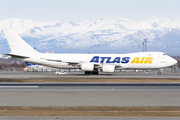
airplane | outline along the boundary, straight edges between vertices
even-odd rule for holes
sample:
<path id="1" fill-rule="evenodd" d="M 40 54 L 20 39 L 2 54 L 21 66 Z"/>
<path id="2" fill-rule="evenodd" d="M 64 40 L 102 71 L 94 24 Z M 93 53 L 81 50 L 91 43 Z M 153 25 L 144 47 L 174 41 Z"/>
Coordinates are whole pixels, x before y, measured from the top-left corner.
<path id="1" fill-rule="evenodd" d="M 35 68 L 43 68 L 45 66 L 38 65 L 33 63 L 27 62 L 25 62 L 28 67 Z"/>
<path id="2" fill-rule="evenodd" d="M 27 62 L 25 62 L 28 67 L 37 67 L 38 69 L 38 65 L 33 63 Z"/>
<path id="3" fill-rule="evenodd" d="M 101 71 L 107 73 L 112 73 L 116 70 L 125 69 L 159 69 L 158 74 L 160 75 L 162 71 L 161 72 L 161 68 L 174 66 L 177 62 L 175 59 L 169 56 L 162 52 L 142 52 L 123 54 L 51 54 L 41 53 L 37 51 L 33 48 L 20 37 L 13 31 L 9 30 L 7 30 L 6 32 L 5 30 L 5 35 L 9 44 L 11 51 L 11 53 L 9 53 L 5 54 L 9 56 L 13 59 L 29 62 L 40 65 L 43 65 L 56 68 L 65 69 L 80 69 L 83 71 L 85 71 L 85 75 L 89 75 L 91 74 L 96 75 Z"/>
<path id="4" fill-rule="evenodd" d="M 32 71 L 36 71 L 34 72 L 41 71 L 51 71 L 52 69 L 48 67 L 40 65 L 34 64 L 35 63 L 25 62 L 27 65 L 28 66 L 24 68 L 24 71 L 29 71 L 27 72 Z"/>

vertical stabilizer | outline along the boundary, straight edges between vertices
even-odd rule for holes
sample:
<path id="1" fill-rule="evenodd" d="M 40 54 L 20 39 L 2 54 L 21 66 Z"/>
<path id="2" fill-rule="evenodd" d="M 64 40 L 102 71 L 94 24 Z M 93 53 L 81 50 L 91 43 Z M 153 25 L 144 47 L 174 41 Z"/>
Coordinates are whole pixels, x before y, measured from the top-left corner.
<path id="1" fill-rule="evenodd" d="M 29 62 L 24 62 L 28 65 L 26 66 L 30 66 L 37 65 Z"/>
<path id="2" fill-rule="evenodd" d="M 11 53 L 22 54 L 38 54 L 38 52 L 34 49 L 20 37 L 14 32 L 9 30 L 7 31 L 5 31 L 5 35 L 9 44 L 11 51 Z"/>

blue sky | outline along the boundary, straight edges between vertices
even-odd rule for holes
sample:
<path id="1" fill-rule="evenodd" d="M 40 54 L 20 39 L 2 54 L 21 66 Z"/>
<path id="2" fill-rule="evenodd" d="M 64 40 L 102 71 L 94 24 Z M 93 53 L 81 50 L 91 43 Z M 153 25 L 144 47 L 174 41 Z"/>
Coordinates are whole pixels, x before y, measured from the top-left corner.
<path id="1" fill-rule="evenodd" d="M 66 22 L 64 21 L 82 22 L 86 20 L 91 19 L 101 18 L 109 16 L 116 16 L 124 18 L 127 18 L 135 21 L 139 21 L 150 18 L 151 17 L 155 15 L 164 17 L 165 16 L 169 17 L 172 19 L 180 17 L 180 0 L 0 0 L 0 21 L 7 18 L 21 18 L 34 20 L 43 22 L 58 21 Z"/>

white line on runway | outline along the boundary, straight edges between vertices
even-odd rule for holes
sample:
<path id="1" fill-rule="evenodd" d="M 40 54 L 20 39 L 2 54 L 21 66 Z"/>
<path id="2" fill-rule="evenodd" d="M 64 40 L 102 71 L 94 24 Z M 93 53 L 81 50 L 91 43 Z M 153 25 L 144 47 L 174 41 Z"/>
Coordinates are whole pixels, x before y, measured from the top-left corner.
<path id="1" fill-rule="evenodd" d="M 40 86 L 0 86 L 0 88 L 38 88 Z"/>

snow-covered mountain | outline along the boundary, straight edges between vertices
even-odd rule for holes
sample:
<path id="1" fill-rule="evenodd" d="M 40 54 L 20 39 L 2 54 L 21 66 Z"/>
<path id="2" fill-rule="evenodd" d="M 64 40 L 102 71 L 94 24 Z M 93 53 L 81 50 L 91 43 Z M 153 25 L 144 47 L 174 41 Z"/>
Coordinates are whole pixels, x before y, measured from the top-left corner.
<path id="1" fill-rule="evenodd" d="M 139 44 L 142 44 L 143 40 L 146 39 L 148 40 L 148 51 L 162 51 L 171 54 L 176 54 L 180 53 L 180 18 L 172 20 L 167 17 L 162 17 L 154 16 L 151 18 L 139 22 L 135 22 L 131 20 L 114 16 L 109 17 L 89 20 L 81 23 L 67 22 L 61 22 L 57 21 L 53 22 L 39 22 L 30 20 L 14 18 L 6 19 L 0 22 L 0 53 L 10 52 L 10 50 L 4 35 L 4 30 L 9 29 L 13 30 L 29 43 L 32 47 L 36 47 L 37 50 L 41 52 L 51 51 L 58 52 L 64 52 L 79 53 L 77 52 L 86 53 L 90 52 L 93 53 L 120 53 L 135 52 L 142 51 L 142 47 L 138 48 Z"/>

